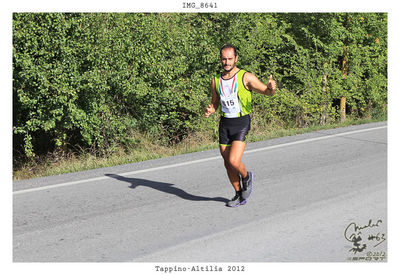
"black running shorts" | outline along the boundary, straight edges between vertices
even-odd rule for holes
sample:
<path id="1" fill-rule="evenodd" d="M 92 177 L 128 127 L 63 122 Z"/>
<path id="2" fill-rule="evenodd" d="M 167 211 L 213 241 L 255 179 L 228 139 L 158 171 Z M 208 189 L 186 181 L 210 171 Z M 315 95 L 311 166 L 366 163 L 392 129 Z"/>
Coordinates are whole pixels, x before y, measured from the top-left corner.
<path id="1" fill-rule="evenodd" d="M 221 117 L 219 128 L 219 144 L 227 146 L 231 146 L 233 141 L 238 141 L 247 142 L 247 136 L 250 129 L 251 120 L 250 115 L 246 115 L 241 117 L 235 118 L 231 118 Z"/>

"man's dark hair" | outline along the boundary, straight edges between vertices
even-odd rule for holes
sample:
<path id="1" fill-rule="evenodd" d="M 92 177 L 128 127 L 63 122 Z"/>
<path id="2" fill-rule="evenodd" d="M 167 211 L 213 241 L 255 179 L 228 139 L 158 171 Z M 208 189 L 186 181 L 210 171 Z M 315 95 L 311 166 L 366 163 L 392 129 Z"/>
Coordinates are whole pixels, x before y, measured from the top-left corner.
<path id="1" fill-rule="evenodd" d="M 235 58 L 237 56 L 237 52 L 236 47 L 230 44 L 225 44 L 220 50 L 220 56 L 222 55 L 222 51 L 225 49 L 233 49 L 234 51 Z"/>

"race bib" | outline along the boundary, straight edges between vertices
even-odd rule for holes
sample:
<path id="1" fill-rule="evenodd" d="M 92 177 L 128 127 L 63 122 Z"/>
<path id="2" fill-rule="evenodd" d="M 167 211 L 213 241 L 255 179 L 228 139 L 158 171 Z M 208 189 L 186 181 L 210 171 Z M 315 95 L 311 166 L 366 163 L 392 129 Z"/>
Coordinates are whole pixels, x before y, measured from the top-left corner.
<path id="1" fill-rule="evenodd" d="M 219 85 L 220 91 L 221 111 L 226 114 L 224 115 L 229 118 L 238 117 L 239 114 L 241 110 L 238 98 L 238 85 L 236 75 L 231 79 L 227 80 L 223 80 L 221 76 Z"/>

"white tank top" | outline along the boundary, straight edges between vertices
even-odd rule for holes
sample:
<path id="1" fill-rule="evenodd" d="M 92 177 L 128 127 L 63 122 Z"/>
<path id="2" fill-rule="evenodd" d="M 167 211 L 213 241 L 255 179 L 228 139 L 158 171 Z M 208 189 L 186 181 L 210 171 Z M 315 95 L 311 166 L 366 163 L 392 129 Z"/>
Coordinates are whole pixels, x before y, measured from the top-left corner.
<path id="1" fill-rule="evenodd" d="M 236 73 L 234 77 L 227 80 L 222 79 L 222 77 L 220 77 L 219 90 L 220 88 L 220 98 L 222 111 L 228 119 L 229 118 L 233 118 L 238 117 L 241 111 L 241 108 L 239 103 L 238 92 L 238 85 L 237 76 Z"/>

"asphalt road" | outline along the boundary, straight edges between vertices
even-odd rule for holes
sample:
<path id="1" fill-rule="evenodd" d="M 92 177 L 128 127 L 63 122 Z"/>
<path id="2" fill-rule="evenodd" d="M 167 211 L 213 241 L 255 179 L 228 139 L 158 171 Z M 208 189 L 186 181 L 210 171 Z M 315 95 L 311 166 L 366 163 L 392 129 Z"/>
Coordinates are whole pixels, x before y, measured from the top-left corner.
<path id="1" fill-rule="evenodd" d="M 382 122 L 316 132 L 248 144 L 243 160 L 249 170 L 255 173 L 254 191 L 246 205 L 235 208 L 227 208 L 224 203 L 234 195 L 233 189 L 228 182 L 222 160 L 217 150 L 208 151 L 132 164 L 17 182 L 13 182 L 13 261 L 18 262 L 290 262 L 386 261 L 387 251 L 387 129 L 386 122 Z"/>

